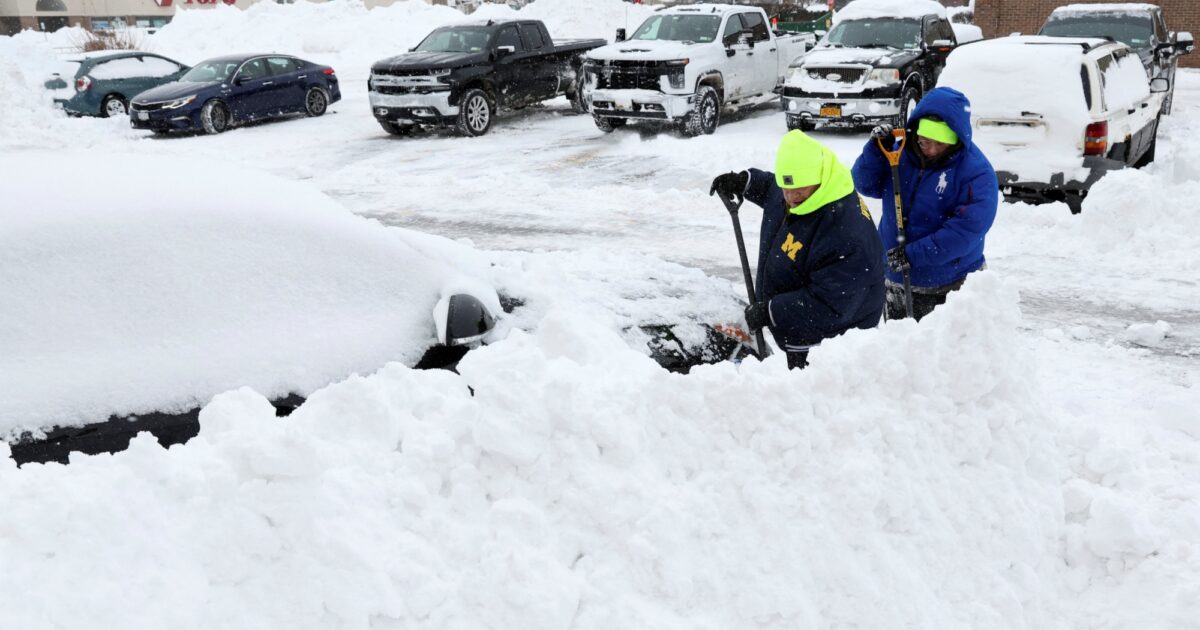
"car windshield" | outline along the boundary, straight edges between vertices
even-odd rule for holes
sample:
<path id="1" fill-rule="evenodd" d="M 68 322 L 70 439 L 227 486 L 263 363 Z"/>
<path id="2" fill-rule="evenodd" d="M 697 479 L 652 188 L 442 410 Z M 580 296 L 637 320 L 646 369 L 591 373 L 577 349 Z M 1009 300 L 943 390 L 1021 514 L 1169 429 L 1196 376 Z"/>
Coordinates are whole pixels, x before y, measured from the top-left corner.
<path id="1" fill-rule="evenodd" d="M 442 52 L 461 53 L 478 52 L 486 50 L 490 36 L 489 30 L 484 28 L 455 27 L 438 29 L 424 39 L 414 50 L 421 52 Z"/>
<path id="2" fill-rule="evenodd" d="M 826 42 L 832 46 L 839 47 L 868 48 L 877 47 L 903 49 L 910 49 L 919 47 L 921 40 L 921 25 L 919 21 L 913 20 L 881 19 L 862 19 L 839 22 L 826 36 Z"/>
<path id="3" fill-rule="evenodd" d="M 239 64 L 237 61 L 208 61 L 200 64 L 194 67 L 178 79 L 183 82 L 202 82 L 227 81 Z"/>
<path id="4" fill-rule="evenodd" d="M 1063 37 L 1091 37 L 1106 38 L 1126 44 L 1133 48 L 1144 48 L 1149 45 L 1153 32 L 1152 23 L 1148 17 L 1110 14 L 1081 16 L 1064 19 L 1052 19 L 1043 26 L 1040 35 Z"/>
<path id="5" fill-rule="evenodd" d="M 651 40 L 684 41 L 700 43 L 710 43 L 716 38 L 720 24 L 720 17 L 711 15 L 662 15 L 649 18 L 636 30 L 630 40 Z"/>

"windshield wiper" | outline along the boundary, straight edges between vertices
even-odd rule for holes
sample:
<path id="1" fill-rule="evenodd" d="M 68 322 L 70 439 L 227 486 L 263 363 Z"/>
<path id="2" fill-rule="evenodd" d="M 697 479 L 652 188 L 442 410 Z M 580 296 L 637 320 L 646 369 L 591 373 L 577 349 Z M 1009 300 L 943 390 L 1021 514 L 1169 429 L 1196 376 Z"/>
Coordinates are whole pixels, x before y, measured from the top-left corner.
<path id="1" fill-rule="evenodd" d="M 862 44 L 856 47 L 869 49 L 872 48 L 876 48 L 899 49 L 895 46 L 885 44 L 871 43 L 869 44 Z"/>

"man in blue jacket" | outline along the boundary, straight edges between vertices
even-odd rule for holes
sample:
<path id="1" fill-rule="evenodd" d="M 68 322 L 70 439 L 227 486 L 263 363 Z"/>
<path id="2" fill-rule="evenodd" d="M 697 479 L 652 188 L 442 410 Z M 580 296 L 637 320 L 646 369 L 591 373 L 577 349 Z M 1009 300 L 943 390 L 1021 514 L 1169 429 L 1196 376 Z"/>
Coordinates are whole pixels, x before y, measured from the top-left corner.
<path id="1" fill-rule="evenodd" d="M 872 328 L 880 321 L 884 303 L 883 252 L 870 214 L 854 189 L 852 177 L 833 152 L 797 129 L 784 136 L 777 153 L 775 173 L 754 169 L 715 177 L 710 191 L 731 200 L 746 199 L 763 208 L 755 294 L 744 315 L 752 332 L 768 326 L 778 346 L 786 351 L 791 369 L 806 366 L 808 350 L 824 340 L 854 328 Z"/>
<path id="2" fill-rule="evenodd" d="M 973 142 L 969 101 L 961 92 L 943 87 L 932 90 L 916 106 L 907 124 L 907 142 L 902 153 L 899 168 L 906 246 L 899 248 L 891 167 L 875 141 L 881 137 L 890 151 L 895 149 L 890 127 L 877 127 L 852 169 L 856 189 L 865 196 L 883 199 L 884 205 L 879 231 L 887 263 L 887 319 L 905 318 L 903 272 L 909 268 L 913 290 L 913 315 L 919 320 L 945 301 L 948 293 L 961 287 L 967 275 L 984 267 L 984 241 L 998 208 L 998 184 L 992 165 Z"/>

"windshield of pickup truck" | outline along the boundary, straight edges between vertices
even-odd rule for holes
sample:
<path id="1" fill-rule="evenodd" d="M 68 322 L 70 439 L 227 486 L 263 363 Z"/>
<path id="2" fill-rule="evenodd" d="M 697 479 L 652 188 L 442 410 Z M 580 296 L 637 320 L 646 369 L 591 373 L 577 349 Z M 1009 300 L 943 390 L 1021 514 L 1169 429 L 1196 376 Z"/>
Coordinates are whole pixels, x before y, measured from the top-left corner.
<path id="1" fill-rule="evenodd" d="M 644 22 L 630 38 L 632 40 L 654 40 L 685 41 L 699 43 L 709 43 L 715 40 L 720 24 L 720 17 L 709 15 L 662 15 L 651 17 Z"/>
<path id="2" fill-rule="evenodd" d="M 418 52 L 434 52 L 467 53 L 481 52 L 487 49 L 491 31 L 485 28 L 459 27 L 437 29 L 425 38 L 414 50 Z"/>
<path id="3" fill-rule="evenodd" d="M 913 20 L 883 19 L 844 20 L 835 25 L 826 37 L 826 42 L 833 47 L 910 49 L 919 47 L 921 42 L 921 25 L 919 21 Z"/>
<path id="4" fill-rule="evenodd" d="M 1152 23 L 1148 17 L 1129 15 L 1091 15 L 1084 17 L 1069 19 L 1052 19 L 1043 26 L 1040 35 L 1063 37 L 1091 37 L 1108 38 L 1128 45 L 1133 48 L 1145 48 L 1150 42 L 1152 35 Z"/>

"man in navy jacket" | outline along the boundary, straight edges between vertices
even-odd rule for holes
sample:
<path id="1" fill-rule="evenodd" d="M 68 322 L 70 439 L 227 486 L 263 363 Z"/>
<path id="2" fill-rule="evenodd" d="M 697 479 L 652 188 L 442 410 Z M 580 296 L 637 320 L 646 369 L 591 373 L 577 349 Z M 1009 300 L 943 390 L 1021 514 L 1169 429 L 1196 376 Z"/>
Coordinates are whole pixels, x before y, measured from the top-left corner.
<path id="1" fill-rule="evenodd" d="M 984 239 L 995 218 L 998 202 L 998 184 L 992 165 L 973 142 L 969 101 L 961 92 L 943 87 L 932 90 L 918 103 L 907 124 L 907 141 L 899 165 L 906 246 L 899 249 L 891 167 L 875 142 L 879 136 L 893 150 L 891 128 L 877 128 L 852 169 L 856 189 L 865 196 L 883 199 L 884 205 L 879 231 L 887 262 L 887 319 L 897 319 L 905 317 L 902 272 L 909 268 L 913 287 L 913 313 L 918 320 L 945 301 L 948 293 L 961 287 L 967 275 L 984 267 Z"/>
<path id="2" fill-rule="evenodd" d="M 777 345 L 788 353 L 789 368 L 804 367 L 809 349 L 824 340 L 854 328 L 872 328 L 880 321 L 884 303 L 883 252 L 870 214 L 854 189 L 852 177 L 833 152 L 797 129 L 788 133 L 779 146 L 774 174 L 756 169 L 721 175 L 714 179 L 710 193 L 718 193 L 728 199 L 744 198 L 763 208 L 755 296 L 746 311 L 746 322 L 753 331 L 769 326 Z"/>

